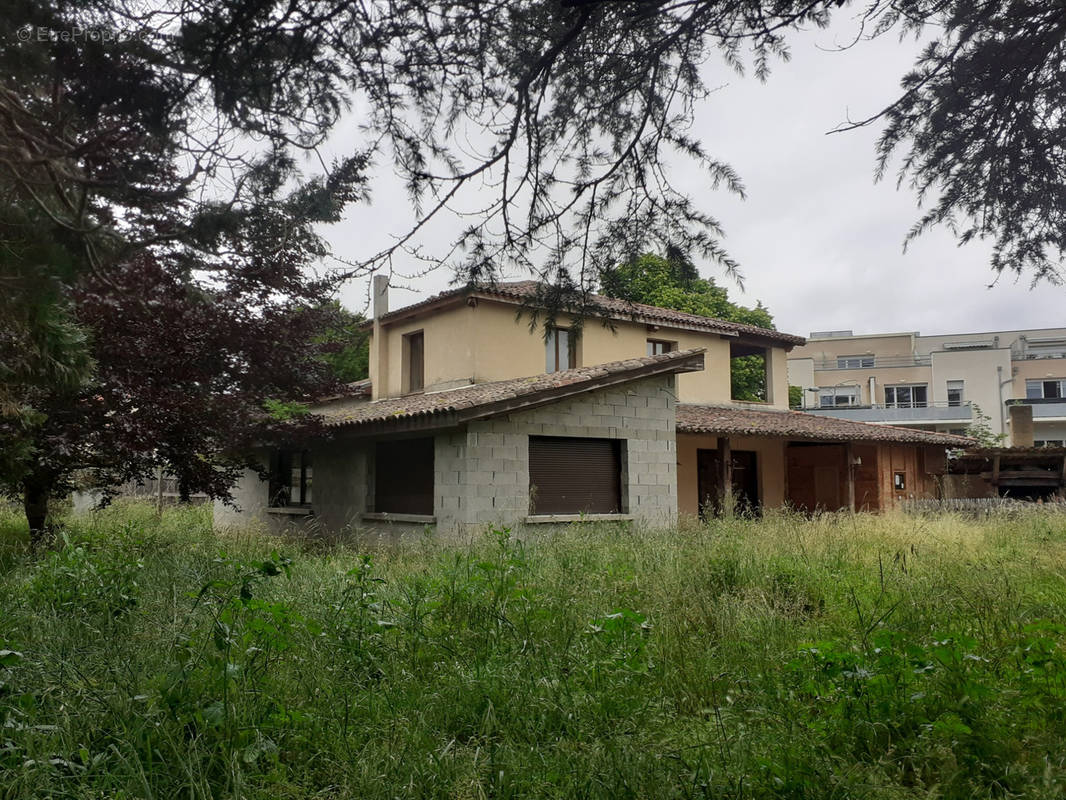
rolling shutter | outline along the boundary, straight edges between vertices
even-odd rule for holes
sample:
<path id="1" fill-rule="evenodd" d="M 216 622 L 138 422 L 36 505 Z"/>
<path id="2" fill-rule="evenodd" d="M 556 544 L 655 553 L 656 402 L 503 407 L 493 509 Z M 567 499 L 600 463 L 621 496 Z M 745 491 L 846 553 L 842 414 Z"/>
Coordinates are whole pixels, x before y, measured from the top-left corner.
<path id="1" fill-rule="evenodd" d="M 430 438 L 414 439 L 376 442 L 375 455 L 375 512 L 382 512 L 433 516 L 434 468 L 434 440 Z"/>
<path id="2" fill-rule="evenodd" d="M 563 437 L 529 437 L 529 463 L 531 510 L 533 514 L 619 513 L 621 509 L 621 449 L 619 440 Z"/>

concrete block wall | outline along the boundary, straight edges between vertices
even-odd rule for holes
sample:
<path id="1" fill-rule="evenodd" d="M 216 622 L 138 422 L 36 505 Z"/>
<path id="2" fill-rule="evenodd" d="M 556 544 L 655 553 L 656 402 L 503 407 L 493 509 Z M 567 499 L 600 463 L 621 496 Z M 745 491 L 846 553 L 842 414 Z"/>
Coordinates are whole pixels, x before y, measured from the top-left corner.
<path id="1" fill-rule="evenodd" d="M 677 518 L 676 485 L 675 376 L 662 376 L 583 395 L 556 404 L 469 424 L 465 433 L 438 435 L 436 452 L 437 462 L 436 506 L 439 529 L 521 522 L 529 513 L 529 436 L 562 436 L 611 438 L 623 440 L 623 492 L 624 512 L 647 524 L 668 524 Z"/>
<path id="2" fill-rule="evenodd" d="M 676 383 L 674 376 L 662 376 L 583 395 L 543 407 L 469 424 L 463 429 L 434 433 L 434 514 L 438 532 L 452 533 L 493 524 L 513 525 L 522 523 L 529 512 L 529 435 L 615 438 L 623 441 L 622 471 L 624 512 L 647 524 L 670 524 L 677 519 L 675 407 Z M 248 470 L 232 491 L 240 511 L 215 503 L 215 527 L 258 526 L 269 531 L 302 530 L 332 534 L 351 532 L 389 535 L 423 531 L 424 524 L 362 519 L 362 514 L 371 509 L 374 440 L 340 439 L 310 447 L 313 469 L 313 517 L 286 514 L 268 508 L 268 484 Z"/>

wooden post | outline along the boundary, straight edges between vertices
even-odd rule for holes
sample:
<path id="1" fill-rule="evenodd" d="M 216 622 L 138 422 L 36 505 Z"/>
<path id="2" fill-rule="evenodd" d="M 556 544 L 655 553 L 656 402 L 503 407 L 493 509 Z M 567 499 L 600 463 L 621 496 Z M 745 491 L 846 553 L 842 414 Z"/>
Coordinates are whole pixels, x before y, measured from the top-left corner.
<path id="1" fill-rule="evenodd" d="M 733 476 L 731 450 L 729 437 L 718 437 L 717 445 L 719 460 L 719 501 L 720 513 L 724 516 L 729 517 L 733 515 L 734 506 L 732 480 Z"/>
<path id="2" fill-rule="evenodd" d="M 998 453 L 993 457 L 993 462 L 991 482 L 994 487 L 998 487 L 999 482 L 1000 466 L 1001 457 Z"/>
<path id="3" fill-rule="evenodd" d="M 164 496 L 163 481 L 163 467 L 160 465 L 157 469 L 157 513 L 161 515 L 163 510 L 163 500 Z"/>
<path id="4" fill-rule="evenodd" d="M 856 509 L 855 484 L 855 472 L 853 443 L 849 441 L 845 443 L 845 471 L 847 494 L 848 508 L 851 513 L 855 513 Z"/>

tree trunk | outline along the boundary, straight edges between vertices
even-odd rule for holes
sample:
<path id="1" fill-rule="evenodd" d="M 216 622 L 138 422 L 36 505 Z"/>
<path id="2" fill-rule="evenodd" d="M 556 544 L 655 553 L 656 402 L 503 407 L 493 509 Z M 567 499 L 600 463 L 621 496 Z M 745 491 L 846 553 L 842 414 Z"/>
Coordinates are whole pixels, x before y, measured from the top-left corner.
<path id="1" fill-rule="evenodd" d="M 46 524 L 50 494 L 50 488 L 46 482 L 26 481 L 24 485 L 24 512 L 29 525 L 30 539 L 31 544 L 35 547 L 42 543 L 46 532 Z"/>

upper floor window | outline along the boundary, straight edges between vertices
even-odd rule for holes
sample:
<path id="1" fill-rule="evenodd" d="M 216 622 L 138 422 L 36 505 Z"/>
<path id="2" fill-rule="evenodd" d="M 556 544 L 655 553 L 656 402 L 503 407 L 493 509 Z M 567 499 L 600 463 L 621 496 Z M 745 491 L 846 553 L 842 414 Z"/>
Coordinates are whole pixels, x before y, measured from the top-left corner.
<path id="1" fill-rule="evenodd" d="M 964 381 L 960 380 L 947 381 L 947 398 L 949 407 L 958 407 L 963 405 L 964 399 Z"/>
<path id="2" fill-rule="evenodd" d="M 914 384 L 912 385 L 885 386 L 885 406 L 891 408 L 922 408 L 927 407 L 927 384 Z"/>
<path id="3" fill-rule="evenodd" d="M 403 337 L 403 388 L 404 393 L 423 391 L 424 387 L 424 331 L 418 331 L 407 334 Z"/>
<path id="4" fill-rule="evenodd" d="M 550 328 L 546 342 L 546 372 L 551 373 L 570 369 L 576 367 L 576 337 L 570 329 L 564 328 Z"/>
<path id="5" fill-rule="evenodd" d="M 731 399 L 740 401 L 771 402 L 769 373 L 770 365 L 768 348 L 734 342 L 730 342 L 730 353 Z"/>
<path id="6" fill-rule="evenodd" d="M 647 339 L 647 355 L 652 356 L 677 351 L 677 342 L 663 340 Z"/>
<path id="7" fill-rule="evenodd" d="M 294 451 L 282 450 L 274 453 L 271 459 L 268 505 L 272 507 L 307 506 L 312 503 L 312 470 L 310 454 L 306 451 Z"/>
<path id="8" fill-rule="evenodd" d="M 1026 399 L 1053 399 L 1066 398 L 1066 379 L 1054 378 L 1056 379 L 1028 379 L 1026 382 Z"/>
<path id="9" fill-rule="evenodd" d="M 856 355 L 854 356 L 837 356 L 837 369 L 843 369 L 874 368 L 876 358 L 872 355 Z"/>
<path id="10" fill-rule="evenodd" d="M 856 406 L 860 404 L 860 390 L 858 386 L 841 386 L 837 387 L 819 387 L 818 391 L 819 395 L 819 407 L 824 408 L 828 408 L 844 406 Z"/>

